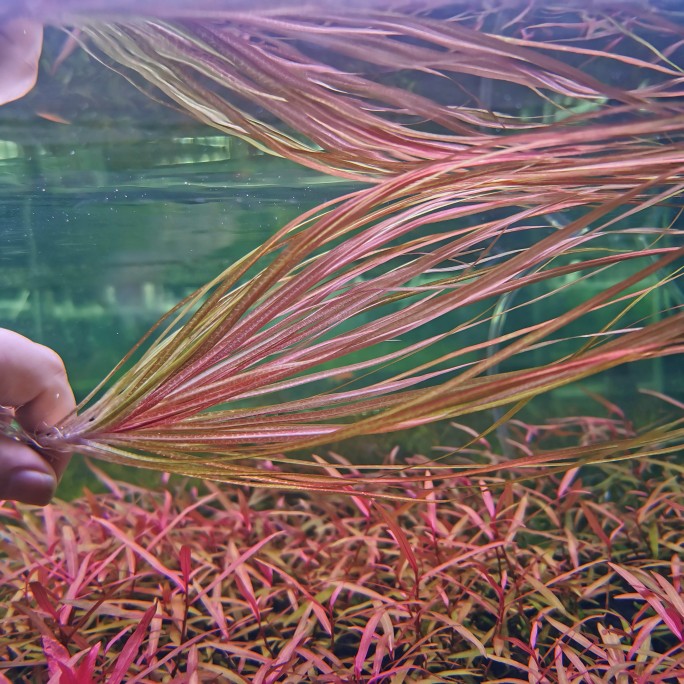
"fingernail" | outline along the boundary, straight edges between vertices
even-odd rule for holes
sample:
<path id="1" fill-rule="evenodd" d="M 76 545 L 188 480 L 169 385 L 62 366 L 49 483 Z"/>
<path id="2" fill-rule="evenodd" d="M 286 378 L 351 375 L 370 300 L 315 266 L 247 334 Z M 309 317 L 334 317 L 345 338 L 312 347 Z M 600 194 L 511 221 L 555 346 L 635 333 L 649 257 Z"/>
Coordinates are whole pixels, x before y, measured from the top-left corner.
<path id="1" fill-rule="evenodd" d="M 18 470 L 12 472 L 8 479 L 0 489 L 0 498 L 8 498 L 19 502 L 36 505 L 46 505 L 52 499 L 56 486 L 55 478 L 47 473 L 34 470 Z"/>

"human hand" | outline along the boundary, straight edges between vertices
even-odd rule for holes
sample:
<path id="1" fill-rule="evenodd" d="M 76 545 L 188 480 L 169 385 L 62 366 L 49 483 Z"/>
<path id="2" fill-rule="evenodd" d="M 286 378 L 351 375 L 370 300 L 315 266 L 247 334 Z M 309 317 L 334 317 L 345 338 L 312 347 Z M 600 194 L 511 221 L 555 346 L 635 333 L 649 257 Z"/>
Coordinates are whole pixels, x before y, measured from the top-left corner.
<path id="1" fill-rule="evenodd" d="M 14 332 L 0 328 L 0 407 L 13 408 L 14 417 L 28 434 L 51 427 L 74 409 L 75 402 L 62 361 L 55 352 Z M 10 499 L 31 504 L 46 505 L 53 495 L 59 480 L 67 465 L 70 454 L 54 451 L 41 454 L 25 444 L 0 433 L 0 499 Z M 0 411 L 0 430 L 2 422 L 4 412 Z"/>

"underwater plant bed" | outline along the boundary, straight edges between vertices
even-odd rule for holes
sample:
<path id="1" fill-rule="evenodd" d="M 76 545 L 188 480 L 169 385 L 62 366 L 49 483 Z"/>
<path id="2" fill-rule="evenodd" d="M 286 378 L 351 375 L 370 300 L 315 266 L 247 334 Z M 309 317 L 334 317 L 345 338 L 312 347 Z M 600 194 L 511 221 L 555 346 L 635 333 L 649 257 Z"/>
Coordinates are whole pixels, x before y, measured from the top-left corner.
<path id="1" fill-rule="evenodd" d="M 35 55 L 13 98 L 34 86 L 46 22 L 67 28 L 67 42 L 48 36 L 41 87 L 7 111 L 0 143 L 7 229 L 0 314 L 15 328 L 62 351 L 83 402 L 55 425 L 23 425 L 16 405 L 0 406 L 0 435 L 51 454 L 60 452 L 194 478 L 126 484 L 90 466 L 108 490 L 37 510 L 0 502 L 0 681 L 70 684 L 137 682 L 381 682 L 684 683 L 684 603 L 681 590 L 683 406 L 679 393 L 684 332 L 682 196 L 684 192 L 684 47 L 681 14 L 666 2 L 490 2 L 430 0 L 426 3 L 353 2 L 340 13 L 333 3 L 264 3 L 247 11 L 237 2 L 215 12 L 162 6 L 158 17 L 81 12 L 53 3 L 53 19 L 32 9 L 0 16 L 5 35 L 27 39 Z M 114 97 L 126 82 L 95 77 L 100 60 L 153 98 L 155 105 Z M 595 393 L 607 389 L 609 418 L 567 416 L 586 401 L 587 380 Z M 117 338 L 129 352 L 104 379 L 88 364 Z M 635 409 L 633 397 L 641 389 L 676 417 L 651 419 Z M 646 427 L 639 433 L 609 401 L 624 399 Z M 483 425 L 450 423 L 466 444 L 439 430 L 449 421 L 468 421 L 474 413 Z M 192 116 L 156 116 L 159 100 Z M 160 319 L 137 345 L 133 341 L 160 314 Z M 564 391 L 557 412 L 548 396 Z M 279 157 L 266 171 L 261 154 Z M 72 86 L 95 81 L 93 94 Z M 85 52 L 66 63 L 77 43 Z M 63 126 L 53 138 L 45 124 Z"/>
<path id="2" fill-rule="evenodd" d="M 644 458 L 556 473 L 506 468 L 480 478 L 415 479 L 423 458 L 416 456 L 404 492 L 406 500 L 385 500 L 339 495 L 280 494 L 267 489 L 229 488 L 209 483 L 200 492 L 192 480 L 172 481 L 163 493 L 115 481 L 96 469 L 110 492 L 68 503 L 59 500 L 41 511 L 6 503 L 0 508 L 0 682 L 445 682 L 666 682 L 684 676 L 684 603 L 681 596 L 681 553 L 684 530 L 681 465 L 661 458 Z M 591 422 L 568 424 L 566 434 L 587 436 Z M 478 456 L 497 462 L 486 440 L 479 440 Z M 620 421 L 596 420 L 593 427 L 621 429 Z"/>

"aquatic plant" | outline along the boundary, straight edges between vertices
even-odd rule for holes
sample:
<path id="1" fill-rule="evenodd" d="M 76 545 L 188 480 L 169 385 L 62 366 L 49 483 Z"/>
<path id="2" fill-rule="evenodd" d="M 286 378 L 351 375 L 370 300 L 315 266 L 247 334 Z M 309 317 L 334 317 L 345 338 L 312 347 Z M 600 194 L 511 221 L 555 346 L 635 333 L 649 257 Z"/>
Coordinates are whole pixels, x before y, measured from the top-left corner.
<path id="1" fill-rule="evenodd" d="M 227 481 L 334 490 L 359 483 L 348 477 L 258 470 L 257 460 L 296 462 L 281 452 L 306 449 L 351 436 L 388 432 L 498 406 L 521 404 L 538 394 L 625 362 L 682 352 L 684 314 L 674 312 L 644 326 L 632 317 L 638 302 L 679 274 L 662 268 L 682 257 L 683 249 L 665 244 L 663 231 L 628 221 L 680 192 L 684 147 L 678 143 L 639 151 L 636 167 L 632 135 L 678 130 L 683 122 L 678 119 L 601 128 L 600 144 L 581 142 L 587 129 L 578 134 L 575 152 L 570 135 L 563 137 L 561 150 L 535 133 L 524 150 L 494 150 L 466 161 L 438 163 L 356 192 L 300 217 L 180 304 L 162 320 L 153 342 L 137 358 L 125 362 L 102 396 L 87 399 L 76 414 L 48 434 L 28 436 L 44 448 L 66 448 L 110 460 Z M 491 339 L 486 334 L 498 296 L 518 291 L 517 312 L 543 301 L 555 314 Z M 598 329 L 571 327 L 590 313 L 607 311 Z M 566 226 L 552 226 L 548 217 L 560 211 L 576 215 Z M 612 245 L 639 236 L 645 241 L 632 248 Z M 544 362 L 536 366 L 531 351 L 545 346 Z M 611 285 L 590 288 L 596 278 L 607 278 Z M 283 399 L 282 391 L 295 389 L 300 397 Z M 417 353 L 434 348 L 440 351 L 417 358 Z M 674 227 L 668 231 L 675 241 L 681 235 Z M 612 138 L 611 151 L 599 151 Z M 469 342 L 458 343 L 467 331 Z"/>
<path id="2" fill-rule="evenodd" d="M 615 410 L 607 418 L 563 416 L 543 425 L 522 424 L 515 414 L 537 395 L 617 366 L 682 353 L 684 318 L 677 284 L 682 258 L 679 199 L 684 161 L 679 28 L 656 13 L 604 4 L 592 11 L 545 5 L 543 18 L 527 7 L 499 20 L 485 10 L 440 16 L 441 3 L 429 3 L 439 22 L 419 13 L 370 12 L 363 27 L 354 12 L 302 15 L 282 10 L 122 22 L 75 20 L 94 49 L 142 75 L 199 118 L 300 163 L 372 184 L 301 215 L 170 311 L 72 416 L 45 434 L 25 434 L 17 424 L 4 429 L 40 448 L 62 448 L 98 458 L 204 478 L 203 489 L 167 482 L 162 494 L 103 478 L 111 492 L 30 512 L 5 503 L 0 511 L 0 673 L 63 681 L 246 681 L 395 682 L 410 681 L 655 682 L 683 676 L 681 584 L 681 467 L 667 458 L 681 446 L 684 424 L 674 417 L 637 430 Z M 371 467 L 319 450 L 330 441 L 409 428 L 491 409 L 504 410 L 484 434 L 463 425 L 464 440 L 406 460 L 395 452 Z M 447 102 L 417 91 L 408 67 L 442 85 L 458 72 L 471 76 L 461 99 Z M 513 83 L 514 101 L 504 108 L 492 102 L 491 83 Z M 506 457 L 487 434 L 505 425 Z M 668 37 L 665 48 L 649 41 L 654 33 Z M 211 479 L 238 485 L 219 489 Z"/>
<path id="3" fill-rule="evenodd" d="M 316 169 L 373 181 L 372 185 L 305 213 L 174 308 L 74 414 L 47 434 L 27 435 L 14 425 L 13 434 L 42 448 L 60 448 L 110 460 L 227 482 L 328 491 L 380 491 L 386 496 L 404 481 L 388 467 L 381 478 L 357 478 L 319 457 L 293 456 L 345 438 L 389 432 L 492 408 L 508 407 L 501 424 L 534 396 L 624 363 L 680 353 L 684 339 L 684 315 L 676 298 L 645 315 L 642 306 L 680 276 L 676 200 L 684 180 L 684 112 L 681 107 L 678 28 L 655 14 L 619 9 L 558 13 L 549 5 L 541 14 L 515 14 L 496 36 L 484 30 L 493 17 L 485 10 L 434 19 L 421 12 L 365 11 L 322 16 L 315 10 L 222 11 L 212 17 L 113 21 L 74 18 L 92 45 L 156 85 L 200 119 Z M 478 87 L 501 81 L 532 94 L 532 114 L 502 114 L 491 104 L 474 106 L 475 96 L 445 104 L 390 81 L 363 75 L 371 67 L 402 73 L 409 64 L 415 72 L 449 80 L 456 73 L 479 77 Z M 626 450 L 659 449 L 682 436 L 676 423 L 668 437 L 661 432 L 593 455 L 575 453 L 575 459 L 622 457 Z M 532 323 L 489 335 L 501 298 L 514 293 L 514 314 L 538 310 Z M 217 93 L 221 89 L 277 114 L 289 132 L 256 118 Z M 597 73 L 620 69 L 621 88 L 549 55 L 588 61 Z M 645 38 L 655 31 L 672 42 L 657 48 Z M 549 453 L 546 463 L 573 463 L 570 455 Z M 664 225 L 647 214 L 655 206 L 670 216 Z M 538 39 L 551 28 L 565 37 L 559 41 Z M 313 58 L 325 46 L 330 63 Z M 450 462 L 433 464 L 446 476 Z"/>
<path id="4" fill-rule="evenodd" d="M 571 681 L 647 683 L 675 681 L 684 674 L 681 548 L 683 494 L 680 467 L 658 456 L 550 476 L 546 470 L 506 470 L 474 479 L 416 481 L 406 476 L 403 492 L 409 502 L 369 502 L 359 498 L 276 493 L 271 490 L 215 487 L 200 491 L 186 483 L 169 483 L 161 493 L 114 481 L 99 473 L 109 492 L 30 511 L 6 502 L 0 510 L 0 681 L 103 682 L 190 681 L 299 682 L 512 681 L 560 683 Z M 510 425 L 518 456 L 537 452 L 550 440 L 558 440 L 568 448 L 600 444 L 615 436 L 635 437 L 631 422 L 614 410 L 603 416 L 578 416 L 543 425 Z M 497 462 L 502 455 L 482 438 L 469 447 L 467 461 Z M 412 464 L 424 473 L 432 466 L 425 457 L 414 457 Z"/>
<path id="5" fill-rule="evenodd" d="M 124 73 L 134 83 L 158 98 L 160 93 L 204 123 L 244 139 L 261 149 L 333 175 L 370 181 L 411 170 L 424 162 L 458 157 L 480 147 L 509 145 L 502 135 L 543 127 L 561 131 L 609 115 L 640 117 L 678 111 L 676 99 L 681 93 L 681 68 L 676 62 L 681 28 L 659 12 L 618 2 L 587 8 L 585 3 L 509 3 L 505 6 L 467 1 L 453 4 L 438 0 L 400 5 L 377 1 L 339 8 L 316 2 L 303 7 L 282 2 L 252 7 L 159 9 L 161 18 L 100 17 L 75 14 L 72 20 L 86 49 Z M 654 37 L 666 43 L 662 48 L 648 42 Z M 493 96 L 503 88 L 506 96 Z"/>

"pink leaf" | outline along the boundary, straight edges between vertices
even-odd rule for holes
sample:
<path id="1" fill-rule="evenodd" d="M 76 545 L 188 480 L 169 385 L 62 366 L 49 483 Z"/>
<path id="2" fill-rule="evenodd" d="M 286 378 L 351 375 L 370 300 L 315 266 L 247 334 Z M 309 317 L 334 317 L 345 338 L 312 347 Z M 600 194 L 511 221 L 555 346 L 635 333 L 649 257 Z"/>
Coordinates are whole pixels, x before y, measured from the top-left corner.
<path id="1" fill-rule="evenodd" d="M 69 667 L 68 663 L 70 655 L 66 648 L 54 638 L 45 634 L 42 637 L 42 646 L 47 662 L 49 675 L 52 677 L 61 672 L 59 664 Z"/>
<path id="2" fill-rule="evenodd" d="M 624 578 L 637 592 L 643 599 L 647 601 L 673 633 L 681 640 L 684 636 L 683 623 L 682 618 L 672 606 L 664 604 L 663 599 L 668 598 L 665 596 L 659 596 L 649 587 L 640 579 L 624 568 L 616 564 L 609 563 L 609 566 Z"/>
<path id="3" fill-rule="evenodd" d="M 493 521 L 496 517 L 496 506 L 493 499 L 491 492 L 482 479 L 478 484 L 479 484 L 480 489 L 484 503 L 491 520 Z"/>
<path id="4" fill-rule="evenodd" d="M 357 678 L 361 676 L 371 642 L 376 635 L 376 629 L 384 613 L 384 610 L 377 610 L 368 621 L 362 633 L 357 653 L 354 659 L 354 673 Z"/>
<path id="5" fill-rule="evenodd" d="M 570 468 L 564 475 L 559 485 L 557 495 L 559 499 L 567 492 L 570 486 L 579 472 L 579 468 Z"/>
<path id="6" fill-rule="evenodd" d="M 242 595 L 248 603 L 257 621 L 261 621 L 260 611 L 251 580 L 247 571 L 244 565 L 240 565 L 235 568 L 235 581 Z"/>
<path id="7" fill-rule="evenodd" d="M 95 665 L 100 651 L 101 643 L 97 641 L 89 650 L 86 655 L 78 666 L 75 673 L 78 684 L 91 684 L 94 680 Z"/>

